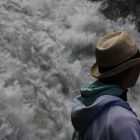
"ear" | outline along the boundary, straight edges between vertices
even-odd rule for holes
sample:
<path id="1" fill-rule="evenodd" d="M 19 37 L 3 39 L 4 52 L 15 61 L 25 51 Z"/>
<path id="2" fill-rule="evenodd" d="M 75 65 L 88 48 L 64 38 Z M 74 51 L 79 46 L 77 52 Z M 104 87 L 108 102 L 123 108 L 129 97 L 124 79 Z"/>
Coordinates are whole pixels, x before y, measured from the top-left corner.
<path id="1" fill-rule="evenodd" d="M 134 86 L 135 86 L 135 85 L 140 73 L 140 65 L 135 65 L 137 66 L 132 67 L 129 69 L 129 73 L 124 74 L 126 75 L 124 81 L 123 79 L 122 87 L 126 89 L 126 88 L 130 88 Z"/>

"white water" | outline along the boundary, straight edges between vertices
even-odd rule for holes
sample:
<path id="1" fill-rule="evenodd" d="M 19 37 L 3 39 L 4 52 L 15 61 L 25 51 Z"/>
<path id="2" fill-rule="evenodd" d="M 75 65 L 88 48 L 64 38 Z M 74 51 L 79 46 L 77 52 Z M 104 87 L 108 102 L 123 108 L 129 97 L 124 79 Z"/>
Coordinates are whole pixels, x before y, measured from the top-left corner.
<path id="1" fill-rule="evenodd" d="M 70 120 L 70 109 L 72 100 L 79 92 L 80 86 L 95 79 L 91 77 L 89 73 L 90 67 L 95 61 L 94 56 L 94 50 L 97 40 L 103 35 L 118 30 L 126 30 L 135 36 L 135 37 L 138 42 L 140 36 L 131 20 L 131 15 L 125 20 L 120 18 L 117 22 L 113 22 L 105 18 L 98 9 L 101 3 L 93 3 L 82 0 L 33 0 L 1 0 L 0 3 L 0 140 L 70 140 L 73 130 Z M 137 112 L 139 112 L 139 102 L 140 98 L 137 93 L 139 88 L 139 81 L 136 87 L 131 90 L 136 94 L 131 94 L 131 102 Z"/>

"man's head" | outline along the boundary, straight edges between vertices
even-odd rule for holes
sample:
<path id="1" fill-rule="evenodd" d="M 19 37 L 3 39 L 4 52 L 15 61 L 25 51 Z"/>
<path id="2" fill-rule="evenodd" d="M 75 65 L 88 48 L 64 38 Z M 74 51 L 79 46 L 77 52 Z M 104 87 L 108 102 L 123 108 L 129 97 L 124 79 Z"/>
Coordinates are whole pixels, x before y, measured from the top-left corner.
<path id="1" fill-rule="evenodd" d="M 96 48 L 96 63 L 92 66 L 91 71 L 92 76 L 93 76 L 101 80 L 102 79 L 108 79 L 108 81 L 110 81 L 114 82 L 110 79 L 114 79 L 116 81 L 129 81 L 128 83 L 124 82 L 127 86 L 128 87 L 132 87 L 135 83 L 138 77 L 140 70 L 140 55 L 138 47 L 137 47 L 135 42 L 132 37 L 129 36 L 129 34 L 123 31 L 124 32 L 115 32 L 105 36 L 98 41 Z"/>
<path id="2" fill-rule="evenodd" d="M 135 84 L 137 80 L 140 73 L 140 64 L 138 64 L 134 66 L 129 68 L 129 69 L 123 71 L 118 74 L 115 75 L 111 77 L 109 77 L 98 79 L 102 82 L 108 84 L 116 84 L 120 86 L 123 90 L 127 90 L 127 88 L 133 87 Z"/>

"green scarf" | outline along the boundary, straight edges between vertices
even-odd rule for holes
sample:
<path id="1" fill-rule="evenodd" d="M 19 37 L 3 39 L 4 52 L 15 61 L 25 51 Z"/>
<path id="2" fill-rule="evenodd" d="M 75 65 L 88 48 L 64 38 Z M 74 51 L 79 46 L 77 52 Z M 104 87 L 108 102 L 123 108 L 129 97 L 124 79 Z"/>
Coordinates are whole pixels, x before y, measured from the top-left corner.
<path id="1" fill-rule="evenodd" d="M 123 92 L 123 90 L 118 86 L 114 84 L 109 84 L 109 85 L 102 83 L 99 81 L 95 81 L 95 82 L 82 87 L 81 90 L 81 95 L 79 99 L 84 104 L 87 106 L 91 105 L 97 98 L 103 95 L 108 95 L 121 96 L 121 95 Z"/>

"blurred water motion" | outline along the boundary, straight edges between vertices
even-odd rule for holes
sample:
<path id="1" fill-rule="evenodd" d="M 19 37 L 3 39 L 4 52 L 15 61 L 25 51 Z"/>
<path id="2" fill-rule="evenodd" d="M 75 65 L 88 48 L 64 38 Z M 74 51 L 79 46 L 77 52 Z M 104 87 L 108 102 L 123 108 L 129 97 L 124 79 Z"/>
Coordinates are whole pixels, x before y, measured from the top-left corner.
<path id="1" fill-rule="evenodd" d="M 126 17 L 125 19 L 121 18 L 114 22 L 108 19 L 101 14 L 99 9 L 100 5 L 100 2 L 91 2 L 83 0 L 71 0 L 67 1 L 63 0 L 1 0 L 0 3 L 0 140 L 6 140 L 71 140 L 73 130 L 70 119 L 70 114 L 71 104 L 74 97 L 79 94 L 79 88 L 85 83 L 96 80 L 90 76 L 89 71 L 90 66 L 95 62 L 94 55 L 94 50 L 97 40 L 103 35 L 114 31 L 123 30 L 130 32 L 135 36 L 137 41 L 140 37 L 135 26 L 131 21 L 131 16 Z M 134 91 L 134 95 L 130 94 L 132 104 L 136 103 L 134 107 L 137 113 L 139 110 L 139 100 L 137 92 L 140 86 L 138 86 L 130 91 Z"/>

